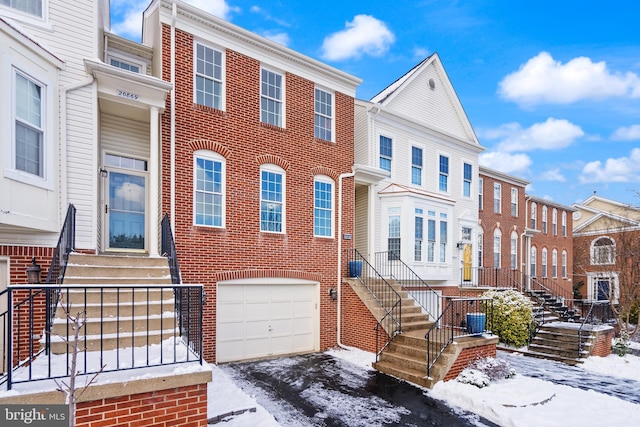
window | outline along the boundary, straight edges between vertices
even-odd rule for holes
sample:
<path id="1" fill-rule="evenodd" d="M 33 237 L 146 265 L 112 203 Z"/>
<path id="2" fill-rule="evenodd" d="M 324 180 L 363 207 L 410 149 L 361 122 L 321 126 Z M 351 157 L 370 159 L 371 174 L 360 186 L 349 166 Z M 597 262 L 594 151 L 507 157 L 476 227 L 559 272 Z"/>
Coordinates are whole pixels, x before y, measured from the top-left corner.
<path id="1" fill-rule="evenodd" d="M 401 255 L 400 220 L 400 215 L 389 215 L 388 234 L 388 253 L 389 251 L 388 260 L 399 260 Z"/>
<path id="2" fill-rule="evenodd" d="M 541 267 L 542 265 L 541 272 L 541 276 L 544 278 L 548 277 L 547 276 L 547 249 L 543 247 L 541 255 Z"/>
<path id="3" fill-rule="evenodd" d="M 16 73 L 15 98 L 15 169 L 40 177 L 44 178 L 44 140 L 43 99 L 44 87 L 20 73 Z"/>
<path id="4" fill-rule="evenodd" d="M 197 151 L 194 155 L 194 221 L 196 225 L 215 227 L 224 227 L 225 197 L 225 163 L 223 158 L 217 154 L 204 151 Z"/>
<path id="5" fill-rule="evenodd" d="M 478 237 L 478 267 L 483 267 L 483 234 L 479 232 Z"/>
<path id="6" fill-rule="evenodd" d="M 557 236 L 557 209 L 555 208 L 553 208 L 552 213 L 552 235 Z"/>
<path id="7" fill-rule="evenodd" d="M 274 72 L 262 68 L 261 73 L 261 122 L 279 127 L 283 127 L 283 111 L 282 107 L 283 99 L 283 76 Z"/>
<path id="8" fill-rule="evenodd" d="M 43 13 L 43 0 L 0 0 L 0 5 L 4 5 L 9 7 L 35 16 L 42 17 Z"/>
<path id="9" fill-rule="evenodd" d="M 500 214 L 501 212 L 501 184 L 499 183 L 494 183 L 494 213 L 496 213 Z"/>
<path id="10" fill-rule="evenodd" d="M 472 165 L 470 164 L 464 163 L 463 166 L 463 197 L 471 197 L 472 175 Z"/>
<path id="11" fill-rule="evenodd" d="M 109 62 L 112 66 L 135 73 L 140 73 L 140 66 L 131 63 L 120 59 L 118 58 L 111 57 Z"/>
<path id="12" fill-rule="evenodd" d="M 448 191 L 448 184 L 449 162 L 449 158 L 440 154 L 439 159 L 439 190 L 446 192 Z"/>
<path id="13" fill-rule="evenodd" d="M 516 269 L 518 268 L 517 263 L 517 250 L 518 236 L 516 232 L 512 230 L 510 241 L 510 265 L 511 269 Z"/>
<path id="14" fill-rule="evenodd" d="M 546 234 L 547 232 L 548 209 L 546 205 L 542 207 L 542 232 Z"/>
<path id="15" fill-rule="evenodd" d="M 602 237 L 593 241 L 591 247 L 591 263 L 596 265 L 615 264 L 615 245 L 613 240 L 607 237 Z"/>
<path id="16" fill-rule="evenodd" d="M 561 263 L 562 263 L 561 267 L 562 269 L 561 273 L 563 278 L 567 278 L 567 254 L 566 250 L 563 250 L 562 253 L 561 257 L 562 255 Z"/>
<path id="17" fill-rule="evenodd" d="M 531 261 L 530 268 L 530 274 L 532 277 L 536 277 L 536 265 L 537 261 L 536 257 L 537 253 L 537 249 L 534 245 L 532 248 L 531 246 L 531 250 L 530 263 Z"/>
<path id="18" fill-rule="evenodd" d="M 422 261 L 422 253 L 423 231 L 423 218 L 421 209 L 416 209 L 416 215 L 414 221 L 414 261 L 418 262 Z"/>
<path id="19" fill-rule="evenodd" d="M 436 234 L 436 226 L 435 211 L 429 211 L 428 214 L 428 231 L 427 229 L 428 234 L 427 238 L 428 240 L 427 255 L 427 262 L 435 262 L 435 256 Z"/>
<path id="20" fill-rule="evenodd" d="M 562 214 L 562 235 L 563 237 L 567 237 L 567 215 L 566 211 L 563 211 Z"/>
<path id="21" fill-rule="evenodd" d="M 391 172 L 392 150 L 392 139 L 381 135 L 380 138 L 380 168 L 388 172 Z"/>
<path id="22" fill-rule="evenodd" d="M 195 86 L 195 103 L 217 109 L 223 109 L 223 76 L 222 65 L 223 57 L 222 52 L 212 49 L 201 44 L 196 43 Z"/>
<path id="23" fill-rule="evenodd" d="M 423 152 L 421 148 L 416 147 L 412 147 L 412 159 L 411 176 L 411 180 L 412 184 L 417 185 L 422 185 L 422 171 L 423 165 L 422 154 Z"/>
<path id="24" fill-rule="evenodd" d="M 282 233 L 285 231 L 284 223 L 285 217 L 285 207 L 284 203 L 285 197 L 285 175 L 282 169 L 274 165 L 265 165 L 261 167 L 260 227 L 260 231 Z"/>
<path id="25" fill-rule="evenodd" d="M 446 262 L 446 253 L 448 237 L 448 233 L 447 214 L 441 213 L 440 216 L 440 234 L 439 238 L 440 244 L 440 262 L 442 263 Z"/>
<path id="26" fill-rule="evenodd" d="M 531 205 L 531 229 L 536 229 L 537 209 L 537 204 L 534 202 L 532 202 Z"/>
<path id="27" fill-rule="evenodd" d="M 461 227 L 461 240 L 467 242 L 471 241 L 472 229 L 473 228 L 467 227 Z"/>
<path id="28" fill-rule="evenodd" d="M 554 249 L 552 251 L 552 267 L 551 274 L 552 278 L 557 278 L 557 251 L 558 250 Z"/>
<path id="29" fill-rule="evenodd" d="M 323 176 L 319 176 L 314 179 L 314 235 L 318 237 L 333 237 L 333 220 L 334 216 L 333 211 L 333 202 L 334 198 L 333 191 L 334 187 L 333 182 L 329 177 Z"/>
<path id="30" fill-rule="evenodd" d="M 479 178 L 478 194 L 479 204 L 479 210 L 483 210 L 483 178 Z"/>
<path id="31" fill-rule="evenodd" d="M 328 141 L 333 141 L 333 94 L 322 90 L 316 87 L 315 92 L 315 104 L 314 127 L 314 137 Z"/>
<path id="32" fill-rule="evenodd" d="M 511 209 L 511 216 L 516 217 L 518 216 L 518 189 L 516 188 L 511 188 L 511 205 L 510 203 Z"/>
<path id="33" fill-rule="evenodd" d="M 494 232 L 494 249 L 493 247 L 494 258 L 493 267 L 496 268 L 500 268 L 501 266 L 501 232 L 499 229 L 495 229 Z"/>

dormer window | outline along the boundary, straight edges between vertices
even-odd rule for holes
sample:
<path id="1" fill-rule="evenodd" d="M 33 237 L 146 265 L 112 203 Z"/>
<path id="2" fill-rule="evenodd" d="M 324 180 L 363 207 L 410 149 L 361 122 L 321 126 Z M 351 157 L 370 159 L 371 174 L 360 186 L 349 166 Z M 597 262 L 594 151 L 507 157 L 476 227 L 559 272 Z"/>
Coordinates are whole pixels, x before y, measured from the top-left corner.
<path id="1" fill-rule="evenodd" d="M 141 61 L 137 61 L 133 58 L 126 57 L 118 55 L 109 54 L 107 58 L 109 65 L 128 71 L 135 73 L 140 73 L 145 71 L 145 64 Z"/>

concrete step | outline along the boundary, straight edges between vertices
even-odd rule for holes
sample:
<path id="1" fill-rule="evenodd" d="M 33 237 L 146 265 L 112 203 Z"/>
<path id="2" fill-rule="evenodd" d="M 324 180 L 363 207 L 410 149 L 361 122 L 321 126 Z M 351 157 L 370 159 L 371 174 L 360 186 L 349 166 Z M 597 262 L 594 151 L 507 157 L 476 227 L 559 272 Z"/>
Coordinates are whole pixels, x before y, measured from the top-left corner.
<path id="1" fill-rule="evenodd" d="M 121 349 L 131 347 L 136 347 L 157 344 L 169 338 L 180 339 L 179 335 L 179 331 L 172 329 L 167 329 L 163 331 L 152 331 L 133 334 L 123 334 L 117 335 L 115 334 L 103 335 L 102 340 L 97 336 L 92 336 L 82 337 L 79 344 L 80 350 L 95 351 L 106 351 L 113 350 L 117 348 Z M 51 351 L 55 354 L 64 354 L 72 350 L 70 347 L 72 340 L 64 341 L 60 336 L 52 336 L 51 343 Z"/>
<path id="2" fill-rule="evenodd" d="M 522 353 L 530 357 L 534 357 L 542 359 L 552 360 L 565 363 L 571 365 L 576 365 L 584 362 L 584 360 L 576 357 L 563 357 L 558 355 L 543 353 L 532 351 L 527 351 Z"/>
<path id="3" fill-rule="evenodd" d="M 386 350 L 379 356 L 379 362 L 388 362 L 398 368 L 406 370 L 410 370 L 423 372 L 423 375 L 426 375 L 427 368 L 426 355 L 424 358 L 411 356 L 404 354 Z"/>
<path id="4" fill-rule="evenodd" d="M 93 255 L 89 254 L 71 253 L 68 262 L 68 267 L 81 266 L 130 266 L 161 267 L 168 267 L 168 263 L 167 258 L 163 257 L 134 256 L 116 255 Z"/>
<path id="5" fill-rule="evenodd" d="M 60 303 L 67 305 L 102 304 L 116 304 L 133 303 L 140 304 L 164 302 L 168 302 L 174 299 L 174 292 L 173 288 L 149 288 L 142 286 L 133 286 L 135 287 L 115 288 L 111 287 L 99 288 L 87 288 L 79 287 L 75 289 L 63 289 L 59 299 Z"/>
<path id="6" fill-rule="evenodd" d="M 131 335 L 132 332 L 136 332 L 156 331 L 164 329 L 177 327 L 177 320 L 172 313 L 166 313 L 161 315 L 130 317 L 123 316 L 119 318 L 88 318 L 85 324 L 80 330 L 81 335 L 95 335 L 114 334 Z M 70 337 L 73 333 L 73 323 L 63 318 L 55 318 L 51 332 L 53 336 Z"/>
<path id="7" fill-rule="evenodd" d="M 585 350 L 578 352 L 578 348 L 568 349 L 564 349 L 553 346 L 543 345 L 533 343 L 528 346 L 529 352 L 558 356 L 566 358 L 578 358 L 578 356 L 583 357 L 588 357 L 589 352 Z"/>
<path id="8" fill-rule="evenodd" d="M 429 388 L 433 386 L 431 379 L 426 376 L 426 371 L 415 370 L 399 367 L 389 362 L 380 361 L 373 364 L 373 367 L 379 371 L 403 380 L 425 387 Z"/>
<path id="9" fill-rule="evenodd" d="M 65 276 L 64 281 L 64 285 L 84 285 L 82 286 L 95 285 L 99 286 L 110 285 L 124 286 L 131 285 L 171 285 L 171 281 L 169 277 L 164 276 L 152 277 L 101 277 L 79 276 Z"/>
<path id="10" fill-rule="evenodd" d="M 153 315 L 159 315 L 165 312 L 173 312 L 175 308 L 175 300 L 171 298 L 161 301 L 142 301 L 134 304 L 128 303 L 107 303 L 101 304 L 95 303 L 90 303 L 82 306 L 74 305 L 64 308 L 59 305 L 56 312 L 56 317 L 63 319 L 66 317 L 65 310 L 72 314 L 76 314 L 78 309 L 85 311 L 88 318 L 114 318 L 126 316 L 131 317 Z M 72 312 L 75 308 L 75 313 Z"/>

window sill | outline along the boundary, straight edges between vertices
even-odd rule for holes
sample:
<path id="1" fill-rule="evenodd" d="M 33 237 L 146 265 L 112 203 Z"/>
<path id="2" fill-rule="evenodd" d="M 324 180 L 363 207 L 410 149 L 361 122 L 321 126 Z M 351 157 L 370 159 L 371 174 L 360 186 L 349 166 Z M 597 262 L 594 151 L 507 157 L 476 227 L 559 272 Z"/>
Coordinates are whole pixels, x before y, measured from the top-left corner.
<path id="1" fill-rule="evenodd" d="M 54 186 L 50 181 L 40 177 L 28 173 L 13 169 L 5 170 L 5 178 L 28 185 L 35 187 L 41 188 L 45 190 L 54 191 Z"/>
<path id="2" fill-rule="evenodd" d="M 260 122 L 260 126 L 264 128 L 279 132 L 286 132 L 286 128 L 270 124 L 264 122 Z"/>
<path id="3" fill-rule="evenodd" d="M 201 111 L 211 113 L 218 116 L 223 117 L 227 116 L 226 115 L 226 111 L 207 106 L 200 104 L 194 103 L 193 105 L 193 109 L 197 111 Z"/>

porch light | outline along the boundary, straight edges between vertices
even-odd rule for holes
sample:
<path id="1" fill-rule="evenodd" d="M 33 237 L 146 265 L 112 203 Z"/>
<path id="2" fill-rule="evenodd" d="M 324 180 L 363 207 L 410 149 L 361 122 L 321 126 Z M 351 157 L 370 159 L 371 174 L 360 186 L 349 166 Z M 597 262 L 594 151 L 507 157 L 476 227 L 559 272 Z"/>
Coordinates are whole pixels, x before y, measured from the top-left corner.
<path id="1" fill-rule="evenodd" d="M 335 288 L 330 288 L 328 292 L 331 299 L 335 301 L 336 299 L 337 301 L 337 292 Z"/>
<path id="2" fill-rule="evenodd" d="M 36 284 L 40 283 L 41 268 L 36 262 L 36 260 L 34 256 L 32 259 L 31 267 L 30 265 L 26 270 L 27 276 L 27 282 L 30 284 Z"/>

